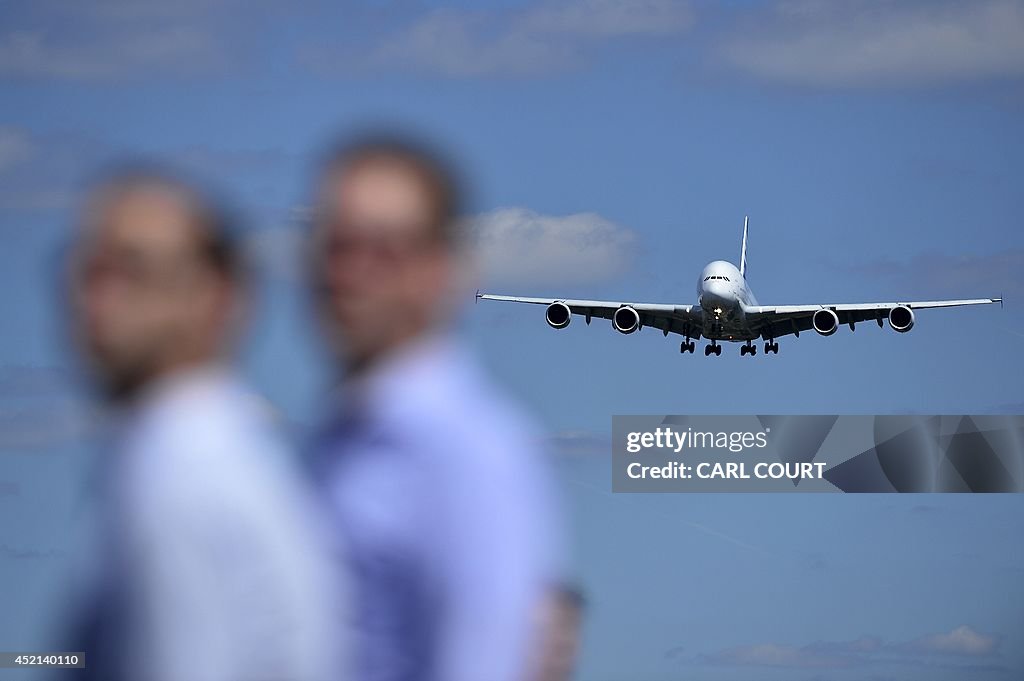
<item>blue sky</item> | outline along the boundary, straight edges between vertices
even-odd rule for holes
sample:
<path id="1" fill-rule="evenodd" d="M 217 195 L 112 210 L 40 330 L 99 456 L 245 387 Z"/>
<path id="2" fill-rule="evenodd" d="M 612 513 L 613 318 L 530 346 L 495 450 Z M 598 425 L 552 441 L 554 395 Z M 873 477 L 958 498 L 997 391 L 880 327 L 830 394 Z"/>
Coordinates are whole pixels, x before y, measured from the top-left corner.
<path id="1" fill-rule="evenodd" d="M 695 679 L 1012 679 L 1024 668 L 1024 499 L 1012 497 L 610 495 L 606 440 L 615 413 L 1020 413 L 1024 341 L 1024 198 L 1024 5 L 1020 2 L 683 2 L 675 0 L 307 3 L 301 13 L 280 0 L 38 2 L 0 5 L 0 310 L 0 590 L 14 615 L 0 616 L 0 641 L 34 641 L 36 602 L 48 593 L 69 539 L 66 525 L 84 467 L 77 445 L 89 430 L 89 411 L 73 386 L 74 364 L 61 330 L 53 264 L 72 224 L 79 186 L 99 164 L 126 154 L 153 154 L 190 170 L 231 194 L 248 218 L 247 242 L 262 271 L 241 364 L 248 378 L 297 426 L 309 425 L 329 370 L 310 330 L 295 262 L 311 158 L 328 134 L 371 122 L 412 127 L 449 147 L 471 176 L 485 289 L 503 293 L 691 303 L 699 269 L 711 259 L 737 259 L 743 215 L 750 214 L 749 280 L 762 304 L 1005 295 L 1005 307 L 924 311 L 909 335 L 875 327 L 783 339 L 779 356 L 747 358 L 731 347 L 718 359 L 678 354 L 678 340 L 649 332 L 620 337 L 601 321 L 556 332 L 544 325 L 541 309 L 497 304 L 467 305 L 461 326 L 493 374 L 536 413 L 551 435 L 572 529 L 575 572 L 592 597 L 580 678 L 590 681 Z"/>

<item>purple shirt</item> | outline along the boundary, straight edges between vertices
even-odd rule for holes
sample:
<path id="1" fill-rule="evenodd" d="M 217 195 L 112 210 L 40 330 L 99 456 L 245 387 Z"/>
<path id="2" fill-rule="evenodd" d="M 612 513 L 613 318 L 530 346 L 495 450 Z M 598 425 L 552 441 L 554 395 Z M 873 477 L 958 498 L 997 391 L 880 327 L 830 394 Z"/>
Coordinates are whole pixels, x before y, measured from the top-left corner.
<path id="1" fill-rule="evenodd" d="M 356 616 L 354 650 L 359 681 L 524 681 L 530 652 L 536 647 L 536 619 L 543 591 L 554 577 L 556 548 L 551 493 L 538 433 L 522 414 L 492 388 L 465 350 L 449 339 L 433 337 L 409 346 L 346 387 L 343 407 L 321 442 L 318 457 L 330 505 L 350 566 Z"/>

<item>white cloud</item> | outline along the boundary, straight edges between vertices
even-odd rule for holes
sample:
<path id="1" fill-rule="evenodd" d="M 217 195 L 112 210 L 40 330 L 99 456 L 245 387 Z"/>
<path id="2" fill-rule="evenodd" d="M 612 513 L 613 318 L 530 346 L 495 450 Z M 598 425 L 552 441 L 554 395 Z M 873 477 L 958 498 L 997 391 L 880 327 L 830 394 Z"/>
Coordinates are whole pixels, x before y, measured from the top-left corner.
<path id="1" fill-rule="evenodd" d="M 573 63 L 574 57 L 568 46 L 521 30 L 502 30 L 494 27 L 492 14 L 442 9 L 430 13 L 404 30 L 386 39 L 367 59 L 366 66 L 387 68 L 391 67 L 406 68 L 410 70 L 434 72 L 453 77 L 471 77 L 498 73 L 520 75 L 567 67 Z"/>
<path id="2" fill-rule="evenodd" d="M 594 213 L 580 213 L 563 216 L 542 215 L 524 208 L 502 208 L 473 217 L 470 228 L 483 278 L 493 283 L 534 284 L 576 284 L 608 279 L 624 272 L 629 268 L 634 255 L 635 233 Z"/>
<path id="3" fill-rule="evenodd" d="M 715 663 L 732 665 L 791 668 L 838 668 L 851 666 L 857 660 L 847 656 L 824 654 L 808 648 L 801 648 L 765 643 L 728 649 L 708 657 L 708 660 Z"/>
<path id="4" fill-rule="evenodd" d="M 325 72 L 357 73 L 387 70 L 424 72 L 460 78 L 494 75 L 534 75 L 577 67 L 609 40 L 639 36 L 654 38 L 676 35 L 690 28 L 694 17 L 687 0 L 541 0 L 512 8 L 441 7 L 417 12 L 397 27 L 402 14 L 361 4 L 334 7 L 327 3 L 310 6 L 304 19 L 324 29 L 312 31 L 299 49 L 299 61 Z M 0 33 L 0 77 L 33 78 L 107 82 L 158 76 L 192 77 L 223 73 L 254 63 L 266 44 L 263 38 L 293 6 L 280 0 L 182 0 L 176 3 L 159 0 L 101 0 L 85 3 L 38 0 L 9 14 Z"/>
<path id="5" fill-rule="evenodd" d="M 778 3 L 769 17 L 759 17 L 759 23 L 724 44 L 722 54 L 729 63 L 758 77 L 797 85 L 835 87 L 890 85 L 895 86 L 915 86 L 1024 75 L 1024 4 L 1016 0 L 979 0 L 975 2 L 894 2 L 890 0 L 860 0 L 842 3 L 819 0 Z"/>
<path id="6" fill-rule="evenodd" d="M 893 663 L 930 666 L 939 663 L 935 658 L 945 656 L 984 657 L 994 655 L 999 648 L 999 639 L 976 631 L 967 625 L 962 625 L 949 632 L 926 635 L 911 641 L 899 643 L 887 643 L 877 637 L 867 636 L 854 640 L 835 642 L 820 641 L 800 647 L 767 643 L 739 646 L 702 656 L 705 661 L 722 665 L 790 668 L 823 668 L 842 669 L 869 664 Z M 948 657 L 943 663 L 949 663 Z"/>
<path id="7" fill-rule="evenodd" d="M 991 655 L 997 650 L 999 642 L 997 638 L 980 633 L 966 625 L 962 625 L 949 632 L 929 635 L 908 643 L 904 647 L 907 651 L 970 656 L 980 656 Z"/>
<path id="8" fill-rule="evenodd" d="M 432 10 L 403 28 L 384 37 L 381 42 L 371 47 L 367 57 L 331 54 L 321 50 L 307 55 L 309 61 L 322 68 L 336 69 L 338 65 L 355 70 L 401 70 L 433 73 L 455 78 L 495 75 L 518 76 L 542 74 L 581 66 L 590 52 L 607 40 L 632 36 L 662 37 L 681 33 L 692 25 L 692 13 L 687 2 L 680 0 L 563 0 L 545 2 L 510 11 L 454 9 L 448 8 Z"/>
<path id="9" fill-rule="evenodd" d="M 70 3 L 53 0 L 41 0 L 23 6 L 6 18 L 4 30 L 0 32 L 0 78 L 45 78 L 82 81 L 107 81 L 156 75 L 193 76 L 222 72 L 231 63 L 239 63 L 237 48 L 248 43 L 247 25 L 257 13 L 242 14 L 243 6 L 236 0 L 163 2 L 159 0 L 104 0 L 86 3 Z"/>
<path id="10" fill-rule="evenodd" d="M 807 649 L 819 652 L 836 653 L 869 653 L 879 651 L 883 648 L 884 644 L 880 637 L 864 636 L 854 640 L 838 642 L 826 642 L 828 641 L 817 642 L 807 646 Z"/>
<path id="11" fill-rule="evenodd" d="M 632 231 L 593 213 L 581 213 L 563 216 L 541 215 L 524 207 L 498 209 L 468 218 L 464 226 L 473 262 L 482 278 L 489 284 L 580 284 L 608 279 L 627 271 L 633 260 L 636 237 Z M 309 217 L 309 208 L 297 205 L 286 215 L 272 221 L 267 226 L 247 232 L 245 247 L 254 265 L 271 276 L 292 281 L 304 280 L 305 249 L 308 245 L 305 224 Z"/>
<path id="12" fill-rule="evenodd" d="M 227 189 L 220 184 L 234 183 L 240 178 L 257 177 L 261 179 L 275 174 L 282 168 L 289 169 L 301 157 L 279 148 L 215 148 L 194 146 L 173 151 L 156 153 L 145 149 L 130 149 L 78 133 L 39 133 L 20 127 L 0 127 L 0 210 L 32 213 L 65 210 L 74 205 L 92 174 L 119 160 L 146 160 L 167 165 L 169 169 L 182 172 L 198 182 L 215 178 L 224 178 L 223 182 L 214 183 L 213 190 Z M 233 206 L 228 194 L 228 205 Z"/>

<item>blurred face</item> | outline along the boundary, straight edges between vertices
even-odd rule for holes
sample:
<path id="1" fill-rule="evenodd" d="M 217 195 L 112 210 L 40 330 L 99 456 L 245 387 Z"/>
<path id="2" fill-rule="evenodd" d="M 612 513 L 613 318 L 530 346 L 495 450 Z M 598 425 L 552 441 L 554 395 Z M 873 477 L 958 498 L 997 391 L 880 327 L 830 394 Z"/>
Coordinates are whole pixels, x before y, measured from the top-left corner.
<path id="1" fill-rule="evenodd" d="M 200 234 L 182 197 L 167 188 L 151 187 L 109 191 L 97 197 L 84 217 L 83 233 L 73 261 L 71 297 L 78 339 L 88 359 L 113 397 L 128 397 L 154 377 L 186 364 L 206 361 L 215 357 L 229 314 L 229 285 L 199 255 Z"/>
<path id="2" fill-rule="evenodd" d="M 328 174 L 321 188 L 314 237 L 320 310 L 332 339 L 352 370 L 358 370 L 407 341 L 429 330 L 443 315 L 452 272 L 452 256 L 436 235 L 434 211 L 430 194 L 417 174 L 399 161 L 383 158 L 363 160 L 354 166 Z"/>

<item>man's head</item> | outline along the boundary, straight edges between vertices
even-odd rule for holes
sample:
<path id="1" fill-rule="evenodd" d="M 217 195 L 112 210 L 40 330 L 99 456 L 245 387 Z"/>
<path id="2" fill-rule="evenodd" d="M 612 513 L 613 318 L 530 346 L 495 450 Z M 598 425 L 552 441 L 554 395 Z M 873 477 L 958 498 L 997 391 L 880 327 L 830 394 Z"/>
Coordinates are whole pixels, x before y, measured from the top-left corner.
<path id="1" fill-rule="evenodd" d="M 314 211 L 313 252 L 314 287 L 320 312 L 335 348 L 341 353 L 350 370 L 358 372 L 396 348 L 443 323 L 449 315 L 458 268 L 456 223 L 461 209 L 457 184 L 452 174 L 438 156 L 413 142 L 392 137 L 368 139 L 340 147 L 329 155 L 320 178 Z"/>
<path id="2" fill-rule="evenodd" d="M 70 296 L 77 339 L 112 399 L 129 398 L 153 379 L 185 367 L 201 364 L 217 358 L 230 334 L 239 280 L 239 263 L 225 215 L 190 185 L 156 168 L 131 168 L 109 175 L 90 195 L 83 214 L 80 235 L 74 251 Z"/>

